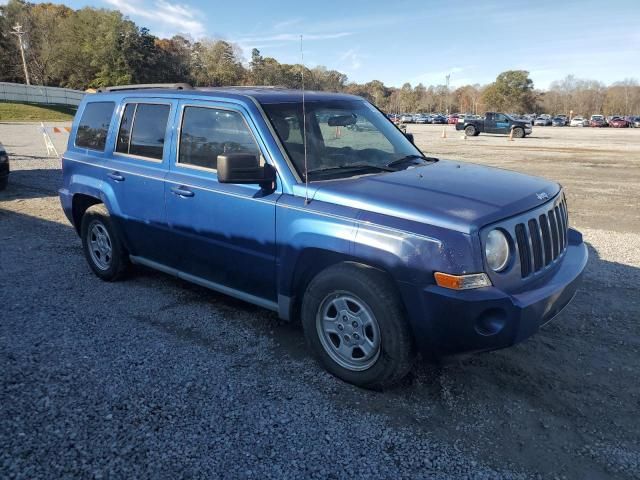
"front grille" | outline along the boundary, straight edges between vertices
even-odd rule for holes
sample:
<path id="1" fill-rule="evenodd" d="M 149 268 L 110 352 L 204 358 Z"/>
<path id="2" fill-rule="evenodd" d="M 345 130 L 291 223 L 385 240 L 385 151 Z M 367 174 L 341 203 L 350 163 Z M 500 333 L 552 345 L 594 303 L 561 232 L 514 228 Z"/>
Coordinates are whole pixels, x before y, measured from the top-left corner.
<path id="1" fill-rule="evenodd" d="M 548 209 L 538 216 L 515 225 L 515 238 L 519 256 L 522 279 L 527 277 L 549 265 L 563 254 L 567 246 L 567 240 L 568 220 L 566 202 L 563 194 L 560 201 L 554 204 L 550 204 Z"/>

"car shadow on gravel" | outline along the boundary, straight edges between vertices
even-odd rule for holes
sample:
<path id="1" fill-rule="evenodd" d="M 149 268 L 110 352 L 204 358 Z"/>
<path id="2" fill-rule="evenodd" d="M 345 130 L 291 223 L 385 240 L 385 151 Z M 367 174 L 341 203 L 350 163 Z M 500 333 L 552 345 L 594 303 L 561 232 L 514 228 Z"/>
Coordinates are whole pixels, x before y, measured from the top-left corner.
<path id="1" fill-rule="evenodd" d="M 0 201 L 20 198 L 26 199 L 57 196 L 60 187 L 62 183 L 62 174 L 60 169 L 53 168 L 49 169 L 45 169 L 13 170 L 10 173 L 6 190 L 0 192 Z M 15 161 L 10 165 L 14 167 Z"/>
<path id="2" fill-rule="evenodd" d="M 214 349 L 219 340 L 196 325 L 182 325 L 180 313 L 187 306 L 202 319 L 215 312 L 216 321 L 239 324 L 252 336 L 273 339 L 271 350 L 260 354 L 273 367 L 290 359 L 305 366 L 288 371 L 289 378 L 296 375 L 321 397 L 339 406 L 379 415 L 390 425 L 411 429 L 415 435 L 433 435 L 495 467 L 511 464 L 531 472 L 540 472 L 544 477 L 560 474 L 573 478 L 633 478 L 640 466 L 638 461 L 640 386 L 637 380 L 640 345 L 637 316 L 640 306 L 636 287 L 640 281 L 640 268 L 602 260 L 591 246 L 590 257 L 582 287 L 566 310 L 531 339 L 509 349 L 462 358 L 439 366 L 419 363 L 406 381 L 397 388 L 383 393 L 360 390 L 337 380 L 329 380 L 331 394 L 326 394 L 327 382 L 314 379 L 325 375 L 320 366 L 309 360 L 301 329 L 297 324 L 281 322 L 274 313 L 161 273 L 137 266 L 126 281 L 113 284 L 98 282 L 95 287 L 125 299 L 133 289 L 160 290 L 168 299 L 161 309 L 179 313 L 169 317 L 171 322 L 155 319 L 153 312 L 133 312 L 129 320 L 148 325 L 185 342 Z M 54 249 L 64 249 L 75 266 L 83 264 L 81 245 L 71 226 L 2 209 L 2 202 L 8 195 L 3 191 L 0 195 L 0 240 L 9 241 L 15 235 L 3 227 L 7 220 L 27 224 L 28 234 L 41 235 L 45 232 Z M 106 302 L 94 306 L 95 315 L 108 315 L 111 304 Z"/>

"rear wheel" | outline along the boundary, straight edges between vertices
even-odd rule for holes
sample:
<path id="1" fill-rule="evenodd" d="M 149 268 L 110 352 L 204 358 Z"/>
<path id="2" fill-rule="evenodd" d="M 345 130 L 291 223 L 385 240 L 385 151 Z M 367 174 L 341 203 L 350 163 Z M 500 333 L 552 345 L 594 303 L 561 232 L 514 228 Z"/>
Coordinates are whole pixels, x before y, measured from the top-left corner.
<path id="1" fill-rule="evenodd" d="M 470 125 L 469 125 L 465 127 L 465 134 L 468 136 L 477 136 L 479 133 L 475 127 L 476 126 Z"/>
<path id="2" fill-rule="evenodd" d="M 525 135 L 524 129 L 523 129 L 520 127 L 516 127 L 514 128 L 513 129 L 513 137 L 516 138 L 523 138 Z"/>
<path id="3" fill-rule="evenodd" d="M 304 295 L 301 313 L 305 336 L 313 352 L 328 371 L 342 380 L 364 388 L 381 389 L 394 385 L 410 371 L 415 356 L 411 333 L 400 302 L 391 283 L 382 272 L 359 264 L 343 263 L 329 268 L 316 276 L 309 285 Z"/>
<path id="4" fill-rule="evenodd" d="M 82 218 L 81 227 L 81 238 L 86 259 L 94 273 L 103 280 L 110 281 L 116 280 L 124 274 L 129 264 L 128 256 L 121 243 L 116 228 L 108 211 L 102 203 L 88 207 Z"/>

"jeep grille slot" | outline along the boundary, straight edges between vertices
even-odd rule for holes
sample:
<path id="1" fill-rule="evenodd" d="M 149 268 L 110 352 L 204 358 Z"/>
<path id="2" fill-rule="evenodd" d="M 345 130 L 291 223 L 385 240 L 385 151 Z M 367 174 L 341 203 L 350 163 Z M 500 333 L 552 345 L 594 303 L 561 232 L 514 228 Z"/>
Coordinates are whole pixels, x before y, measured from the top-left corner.
<path id="1" fill-rule="evenodd" d="M 529 219 L 525 222 L 516 224 L 514 232 L 520 263 L 521 277 L 525 278 L 549 265 L 563 254 L 568 244 L 567 236 L 568 226 L 568 218 L 565 198 L 562 194 L 560 201 L 538 216 Z"/>
<path id="2" fill-rule="evenodd" d="M 537 271 L 541 269 L 543 264 L 543 254 L 541 237 L 537 222 L 535 218 L 529 220 L 528 225 L 530 234 L 533 253 L 534 271 Z"/>
<path id="3" fill-rule="evenodd" d="M 529 275 L 531 271 L 530 253 L 529 248 L 528 239 L 525 230 L 524 224 L 520 223 L 515 228 L 516 240 L 518 248 L 519 253 L 522 276 L 524 277 Z"/>

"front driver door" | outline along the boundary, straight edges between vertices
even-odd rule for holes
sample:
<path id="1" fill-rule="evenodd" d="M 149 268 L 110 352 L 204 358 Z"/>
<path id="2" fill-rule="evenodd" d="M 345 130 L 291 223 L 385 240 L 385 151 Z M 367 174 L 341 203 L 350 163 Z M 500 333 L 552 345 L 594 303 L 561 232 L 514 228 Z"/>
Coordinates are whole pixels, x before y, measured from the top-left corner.
<path id="1" fill-rule="evenodd" d="M 499 134 L 504 133 L 508 133 L 510 123 L 508 119 L 505 114 L 497 113 L 493 115 L 493 121 L 488 133 L 494 133 Z"/>
<path id="2" fill-rule="evenodd" d="M 174 233 L 174 247 L 178 253 L 178 270 L 191 276 L 213 283 L 215 287 L 225 287 L 272 302 L 276 302 L 276 280 L 275 206 L 280 190 L 265 190 L 257 185 L 220 184 L 216 179 L 217 156 L 224 153 L 237 152 L 256 154 L 264 161 L 266 151 L 249 116 L 240 105 L 202 101 L 183 101 L 179 106 L 180 129 L 176 141 L 176 158 L 171 162 L 165 194 L 169 227 Z"/>

